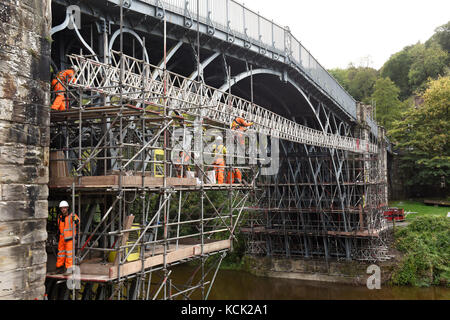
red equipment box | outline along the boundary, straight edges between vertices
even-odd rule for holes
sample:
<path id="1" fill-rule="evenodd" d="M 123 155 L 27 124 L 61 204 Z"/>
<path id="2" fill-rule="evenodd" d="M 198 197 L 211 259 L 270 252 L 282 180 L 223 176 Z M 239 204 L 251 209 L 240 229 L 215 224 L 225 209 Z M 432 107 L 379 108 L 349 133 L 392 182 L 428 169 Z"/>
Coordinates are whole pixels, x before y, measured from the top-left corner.
<path id="1" fill-rule="evenodd" d="M 388 209 L 384 211 L 384 216 L 388 221 L 392 221 L 395 220 L 396 222 L 400 222 L 405 221 L 405 216 L 404 209 L 394 208 L 388 208 Z"/>

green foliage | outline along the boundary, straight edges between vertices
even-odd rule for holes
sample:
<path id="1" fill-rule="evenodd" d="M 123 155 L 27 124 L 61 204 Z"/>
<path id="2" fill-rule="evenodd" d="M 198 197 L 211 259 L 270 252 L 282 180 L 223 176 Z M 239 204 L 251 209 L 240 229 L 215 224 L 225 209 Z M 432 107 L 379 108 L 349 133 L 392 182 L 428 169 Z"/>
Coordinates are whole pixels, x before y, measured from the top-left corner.
<path id="1" fill-rule="evenodd" d="M 449 108 L 450 94 L 450 77 L 444 77 L 428 83 L 428 88 L 423 96 L 424 101 L 424 105 L 418 108 L 411 108 L 403 114 L 403 119 L 399 121 L 394 121 L 392 128 L 389 133 L 393 141 L 401 151 L 401 163 L 400 167 L 408 178 L 407 183 L 411 185 L 415 184 L 424 185 L 436 185 L 439 178 L 443 176 L 447 179 L 450 177 L 450 146 L 449 142 L 450 122 Z"/>
<path id="2" fill-rule="evenodd" d="M 408 74 L 409 83 L 413 92 L 418 89 L 421 90 L 429 77 L 434 79 L 441 75 L 444 75 L 447 61 L 448 53 L 441 49 L 439 45 L 435 44 L 431 44 L 429 47 L 419 43 L 412 48 L 409 52 L 413 61 Z"/>
<path id="3" fill-rule="evenodd" d="M 347 69 L 333 69 L 329 71 L 332 76 L 336 78 L 336 79 L 341 85 L 345 89 L 358 101 L 361 101 L 365 103 L 369 103 L 370 97 L 373 92 L 374 86 L 378 76 L 377 70 L 371 68 L 363 67 L 357 67 L 351 66 Z"/>
<path id="4" fill-rule="evenodd" d="M 443 51 L 450 52 L 450 20 L 448 23 L 437 28 L 436 27 L 435 33 L 426 43 L 427 47 L 431 42 L 437 42 L 435 43 L 439 44 Z"/>
<path id="5" fill-rule="evenodd" d="M 336 68 L 337 69 L 333 69 L 329 70 L 329 72 L 338 82 L 344 89 L 348 91 L 349 87 L 348 73 L 348 69 L 344 69 Z"/>
<path id="6" fill-rule="evenodd" d="M 376 118 L 379 124 L 383 125 L 386 129 L 390 129 L 392 122 L 400 117 L 400 113 L 402 104 L 398 97 L 401 90 L 388 78 L 381 78 L 376 81 L 374 88 L 374 91 L 371 98 L 376 107 Z"/>
<path id="7" fill-rule="evenodd" d="M 446 217 L 449 210 L 449 207 L 437 207 L 430 205 L 426 205 L 422 202 L 415 201 L 409 200 L 403 200 L 401 201 L 393 201 L 389 203 L 389 207 L 396 207 L 403 208 L 407 212 L 416 212 L 413 214 L 407 215 L 406 219 L 409 221 L 415 220 L 417 218 L 423 216 L 437 216 Z"/>
<path id="8" fill-rule="evenodd" d="M 396 144 L 395 149 L 400 155 L 399 167 L 403 176 L 407 178 L 406 185 L 414 186 L 416 185 L 437 187 L 440 183 L 441 178 L 445 177 L 447 182 L 450 175 L 449 135 L 450 123 L 448 114 L 449 96 L 448 80 L 442 80 L 433 85 L 431 80 L 446 79 L 450 78 L 450 22 L 437 28 L 434 35 L 424 44 L 420 43 L 409 46 L 394 54 L 389 59 L 378 72 L 374 69 L 361 67 L 357 68 L 351 65 L 346 69 L 334 69 L 329 71 L 344 88 L 357 100 L 367 104 L 376 104 L 376 120 L 388 129 L 387 136 Z M 420 106 L 419 96 L 423 96 L 426 101 L 424 106 Z"/>
<path id="9" fill-rule="evenodd" d="M 390 58 L 383 66 L 380 71 L 381 77 L 386 78 L 390 78 L 396 85 L 400 90 L 400 99 L 405 99 L 411 95 L 412 93 L 411 89 L 409 85 L 409 80 L 408 76 L 413 60 L 408 52 L 411 47 L 407 47 L 399 52 L 394 54 Z"/>
<path id="10" fill-rule="evenodd" d="M 443 284 L 450 285 L 450 268 L 449 264 L 450 258 L 450 220 L 444 217 L 428 216 L 426 217 L 419 217 L 406 227 L 399 230 L 396 234 L 396 248 L 405 254 L 401 263 L 395 271 L 392 277 L 392 282 L 397 285 L 427 286 L 432 285 Z"/>

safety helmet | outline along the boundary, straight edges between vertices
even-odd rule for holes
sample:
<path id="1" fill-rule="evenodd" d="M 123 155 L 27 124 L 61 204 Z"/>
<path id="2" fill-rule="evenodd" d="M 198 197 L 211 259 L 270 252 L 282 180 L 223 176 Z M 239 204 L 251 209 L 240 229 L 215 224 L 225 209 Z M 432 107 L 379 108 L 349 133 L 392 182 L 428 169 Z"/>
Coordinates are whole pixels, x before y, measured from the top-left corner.
<path id="1" fill-rule="evenodd" d="M 59 208 L 68 207 L 69 207 L 69 205 L 67 201 L 61 201 L 59 205 Z"/>
<path id="2" fill-rule="evenodd" d="M 216 139 L 217 142 L 222 142 L 223 140 L 224 139 L 220 136 L 217 136 Z"/>
<path id="3" fill-rule="evenodd" d="M 75 65 L 74 65 L 70 68 L 73 69 L 76 74 L 79 70 L 79 67 Z"/>

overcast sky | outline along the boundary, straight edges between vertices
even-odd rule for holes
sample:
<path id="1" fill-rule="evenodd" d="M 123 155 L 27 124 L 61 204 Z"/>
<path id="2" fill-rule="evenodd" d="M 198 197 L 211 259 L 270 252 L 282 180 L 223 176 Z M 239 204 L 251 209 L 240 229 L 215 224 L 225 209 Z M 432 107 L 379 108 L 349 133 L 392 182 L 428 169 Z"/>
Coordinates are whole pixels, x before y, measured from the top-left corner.
<path id="1" fill-rule="evenodd" d="M 450 0 L 307 0 L 244 0 L 237 0 L 249 8 L 278 23 L 283 26 L 289 26 L 293 35 L 298 39 L 325 68 L 346 68 L 351 61 L 358 66 L 370 56 L 370 66 L 379 69 L 389 58 L 393 54 L 401 50 L 408 45 L 414 44 L 419 41 L 424 42 L 433 35 L 435 28 L 446 23 L 450 20 Z"/>

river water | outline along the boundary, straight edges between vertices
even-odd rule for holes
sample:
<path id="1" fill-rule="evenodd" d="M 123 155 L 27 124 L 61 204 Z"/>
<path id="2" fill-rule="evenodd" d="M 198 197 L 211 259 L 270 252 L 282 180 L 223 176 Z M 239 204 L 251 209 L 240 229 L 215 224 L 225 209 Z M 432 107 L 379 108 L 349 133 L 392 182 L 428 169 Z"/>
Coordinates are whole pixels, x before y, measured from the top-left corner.
<path id="1" fill-rule="evenodd" d="M 209 296 L 209 300 L 342 300 L 425 300 L 450 300 L 450 289 L 443 287 L 418 288 L 410 287 L 400 287 L 382 286 L 380 290 L 370 290 L 363 286 L 357 286 L 342 284 L 286 279 L 258 277 L 243 271 L 220 270 L 217 275 L 216 280 Z M 194 268 L 186 266 L 180 266 L 175 269 L 175 273 L 189 275 L 193 273 Z M 198 299 L 201 297 L 197 291 L 191 298 Z"/>

